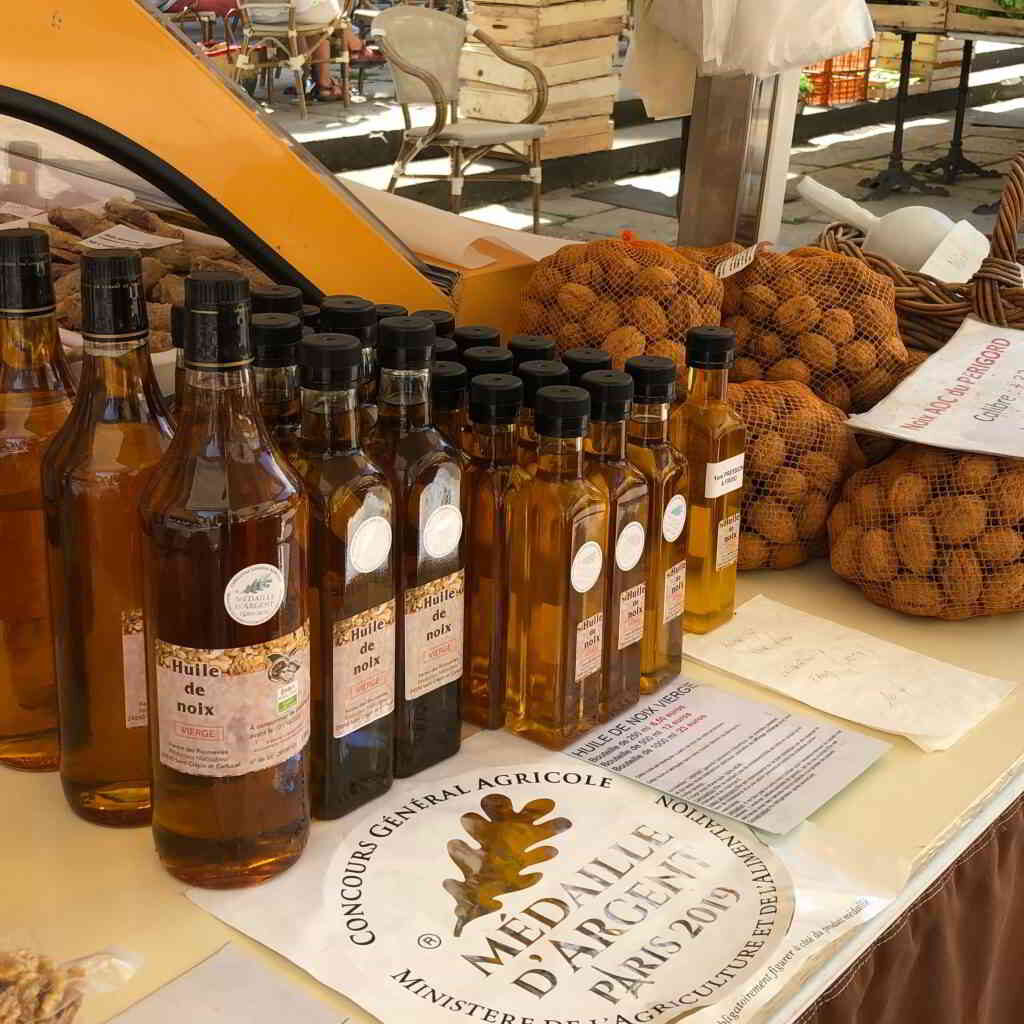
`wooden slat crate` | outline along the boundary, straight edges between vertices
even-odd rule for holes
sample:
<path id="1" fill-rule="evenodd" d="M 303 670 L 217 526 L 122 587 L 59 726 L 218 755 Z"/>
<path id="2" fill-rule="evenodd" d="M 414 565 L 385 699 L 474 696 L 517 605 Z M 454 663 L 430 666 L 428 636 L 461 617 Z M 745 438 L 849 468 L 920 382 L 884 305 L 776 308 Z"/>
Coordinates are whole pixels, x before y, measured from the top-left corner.
<path id="1" fill-rule="evenodd" d="M 593 38 L 618 35 L 625 12 L 624 0 L 572 0 L 550 6 L 536 6 L 478 3 L 473 8 L 471 22 L 491 35 L 502 45 L 525 47 L 538 47 Z"/>
<path id="2" fill-rule="evenodd" d="M 946 27 L 946 14 L 947 0 L 915 0 L 915 2 L 901 4 L 885 2 L 869 3 L 869 9 L 877 30 L 884 30 L 942 33 Z"/>
<path id="3" fill-rule="evenodd" d="M 600 114 L 609 114 L 618 88 L 618 75 L 606 76 L 554 86 L 549 89 L 549 102 L 540 122 L 547 123 Z M 533 106 L 533 93 L 480 84 L 462 86 L 459 103 L 461 116 L 470 118 L 512 123 L 520 121 L 528 114 Z"/>
<path id="4" fill-rule="evenodd" d="M 971 0 L 964 2 L 957 0 L 948 0 L 948 11 L 946 25 L 947 31 L 969 32 L 996 37 L 1024 37 L 1024 17 L 1015 17 L 995 0 Z M 1024 15 L 1024 11 L 1018 11 L 1017 15 Z"/>
<path id="5" fill-rule="evenodd" d="M 531 91 L 536 87 L 531 73 L 506 62 L 484 49 L 479 49 L 474 45 L 463 51 L 460 67 L 460 77 L 467 87 L 478 82 L 523 91 Z M 531 57 L 546 50 L 561 50 L 560 45 L 531 50 L 522 50 L 523 54 L 530 54 L 526 58 L 539 66 L 550 87 L 582 80 L 606 76 L 612 73 L 612 55 L 600 56 L 542 67 Z"/>

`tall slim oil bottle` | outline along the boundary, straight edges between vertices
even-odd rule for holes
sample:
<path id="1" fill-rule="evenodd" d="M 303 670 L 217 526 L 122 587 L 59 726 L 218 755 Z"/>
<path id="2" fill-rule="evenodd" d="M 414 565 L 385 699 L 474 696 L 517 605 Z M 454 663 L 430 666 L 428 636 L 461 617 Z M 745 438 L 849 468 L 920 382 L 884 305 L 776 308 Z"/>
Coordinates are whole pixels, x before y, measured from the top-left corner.
<path id="1" fill-rule="evenodd" d="M 477 347 L 489 347 L 496 348 L 501 346 L 501 335 L 499 329 L 486 325 L 460 325 L 453 330 L 451 337 L 455 342 L 460 354 L 459 361 L 461 361 L 461 355 L 469 349 Z"/>
<path id="2" fill-rule="evenodd" d="M 308 583 L 306 542 L 309 505 L 299 478 L 273 442 L 259 412 L 253 381 L 248 284 L 239 274 L 212 271 L 191 274 L 186 280 L 186 382 L 175 437 L 142 496 L 144 603 L 148 667 L 154 837 L 158 854 L 169 873 L 190 884 L 221 889 L 257 884 L 282 872 L 300 856 L 308 837 L 310 709 Z"/>
<path id="3" fill-rule="evenodd" d="M 150 821 L 150 776 L 139 498 L 174 434 L 149 357 L 147 316 L 139 252 L 101 249 L 85 253 L 81 268 L 84 352 L 81 380 L 73 409 L 44 458 L 42 472 L 53 615 L 61 745 L 60 774 L 66 798 L 77 815 L 96 823 L 114 826 L 143 825 Z"/>
<path id="4" fill-rule="evenodd" d="M 528 483 L 513 495 L 510 506 L 509 628 L 507 686 L 507 727 L 553 749 L 560 749 L 599 722 L 605 602 L 605 554 L 609 517 L 608 504 L 598 488 L 584 477 L 583 438 L 587 435 L 590 404 L 588 392 L 568 385 L 540 388 L 535 398 L 535 424 L 538 437 L 538 464 Z"/>
<path id="5" fill-rule="evenodd" d="M 466 597 L 467 616 L 466 663 L 462 701 L 462 718 L 485 728 L 500 728 L 505 722 L 505 682 L 508 630 L 509 508 L 514 495 L 530 478 L 517 464 L 516 424 L 522 399 L 522 382 L 512 375 L 484 374 L 475 376 L 470 386 L 468 464 L 465 473 L 468 545 Z"/>
<path id="6" fill-rule="evenodd" d="M 319 333 L 349 334 L 360 340 L 363 361 L 359 386 L 360 410 L 363 432 L 368 431 L 376 421 L 376 399 L 378 387 L 378 370 L 376 350 L 377 325 L 378 321 L 377 307 L 367 299 L 353 295 L 335 295 L 324 298 L 320 310 Z"/>
<path id="7" fill-rule="evenodd" d="M 569 383 L 573 386 L 580 386 L 580 381 L 585 373 L 599 370 L 607 370 L 612 368 L 612 362 L 611 355 L 604 350 L 591 347 L 580 347 L 564 352 L 562 356 L 562 360 L 567 368 L 569 375 Z"/>
<path id="8" fill-rule="evenodd" d="M 591 415 L 589 435 L 585 442 L 585 471 L 587 479 L 598 488 L 609 507 L 609 529 L 604 548 L 607 553 L 604 646 L 600 714 L 605 721 L 637 702 L 641 691 L 642 639 L 644 634 L 647 584 L 649 498 L 645 477 L 628 460 L 626 430 L 635 388 L 631 376 L 610 369 L 585 373 L 580 384 L 591 396 Z"/>
<path id="9" fill-rule="evenodd" d="M 554 339 L 547 336 L 522 334 L 509 337 L 506 343 L 507 347 L 513 356 L 514 365 L 513 372 L 517 374 L 520 366 L 524 363 L 530 361 L 550 361 L 556 359 L 556 345 Z"/>
<path id="10" fill-rule="evenodd" d="M 687 632 L 705 634 L 730 619 L 734 609 L 745 443 L 745 427 L 726 401 L 728 372 L 735 358 L 736 335 L 728 328 L 704 327 L 689 330 L 686 341 L 686 358 L 690 373 L 689 393 L 685 403 L 674 410 L 672 422 L 672 442 L 685 453 L 690 469 L 690 493 L 684 626 Z"/>
<path id="11" fill-rule="evenodd" d="M 268 431 L 285 455 L 291 456 L 295 449 L 300 418 L 297 355 L 299 342 L 304 335 L 300 319 L 292 313 L 265 312 L 254 314 L 251 319 L 251 333 L 253 352 L 253 372 L 259 408 Z"/>
<path id="12" fill-rule="evenodd" d="M 57 703 L 52 624 L 47 587 L 47 558 L 40 478 L 41 459 L 72 408 L 73 386 L 58 338 L 48 236 L 37 229 L 12 229 L 0 232 L 0 558 L 7 582 L 0 590 L 0 764 L 26 770 L 55 770 L 58 762 Z"/>
<path id="13" fill-rule="evenodd" d="M 300 345 L 302 420 L 294 465 L 304 479 L 310 499 L 310 568 L 312 707 L 312 795 L 314 816 L 335 819 L 387 791 L 393 779 L 396 608 L 392 544 L 395 526 L 392 487 L 361 449 L 358 388 L 363 370 L 361 340 L 346 334 L 309 335 Z"/>
<path id="14" fill-rule="evenodd" d="M 378 400 L 379 420 L 367 439 L 366 450 L 372 461 L 387 472 L 394 489 L 396 505 L 395 555 L 399 609 L 397 644 L 397 675 L 395 775 L 404 778 L 455 754 L 460 746 L 460 694 L 464 655 L 464 597 L 465 587 L 461 457 L 431 424 L 429 363 L 435 334 L 431 320 L 415 316 L 384 319 L 378 323 L 378 354 L 381 368 Z"/>
<path id="15" fill-rule="evenodd" d="M 175 364 L 173 406 L 175 410 L 179 407 L 184 387 L 185 374 L 184 357 L 184 336 L 186 319 L 184 307 L 176 304 L 171 306 L 171 330 L 172 344 L 175 351 Z"/>
<path id="16" fill-rule="evenodd" d="M 678 676 L 682 669 L 684 597 L 686 584 L 686 524 L 689 475 L 685 457 L 669 442 L 670 411 L 675 398 L 676 368 L 672 359 L 654 356 L 638 356 L 626 361 L 625 370 L 634 380 L 634 400 L 627 428 L 627 452 L 629 460 L 644 476 L 649 490 L 648 553 L 644 636 L 641 642 L 641 692 L 646 694 Z"/>
<path id="17" fill-rule="evenodd" d="M 524 383 L 523 404 L 517 426 L 517 448 L 519 465 L 530 472 L 536 467 L 537 457 L 537 436 L 534 426 L 534 408 L 536 395 L 541 388 L 548 386 L 566 385 L 569 381 L 569 370 L 564 364 L 556 360 L 531 360 L 520 363 L 516 373 Z"/>
<path id="18" fill-rule="evenodd" d="M 464 448 L 468 429 L 467 411 L 468 377 L 466 368 L 461 363 L 447 360 L 434 360 L 430 365 L 431 409 L 432 421 L 446 441 L 460 451 Z"/>

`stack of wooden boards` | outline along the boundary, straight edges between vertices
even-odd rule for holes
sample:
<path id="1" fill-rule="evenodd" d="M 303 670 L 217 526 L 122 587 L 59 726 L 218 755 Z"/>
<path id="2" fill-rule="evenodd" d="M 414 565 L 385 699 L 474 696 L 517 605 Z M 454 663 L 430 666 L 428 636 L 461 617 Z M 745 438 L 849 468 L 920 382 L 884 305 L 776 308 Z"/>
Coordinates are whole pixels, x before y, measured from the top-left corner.
<path id="1" fill-rule="evenodd" d="M 945 89 L 955 89 L 958 85 L 963 52 L 963 41 L 934 34 L 918 34 L 913 42 L 911 71 L 912 79 L 910 93 L 939 91 Z M 903 38 L 897 33 L 879 32 L 876 38 L 874 49 L 874 68 L 895 73 L 895 80 L 891 82 L 886 81 L 884 90 L 879 88 L 883 81 L 880 76 L 874 76 L 876 86 L 871 92 L 871 99 L 888 99 L 895 95 L 902 56 Z"/>
<path id="2" fill-rule="evenodd" d="M 476 2 L 469 17 L 471 24 L 487 33 L 515 56 L 535 64 L 544 72 L 549 88 L 549 104 L 540 121 L 548 128 L 541 147 L 544 159 L 611 149 L 612 139 L 611 113 L 618 87 L 618 74 L 612 69 L 626 12 L 626 0 L 517 0 L 513 3 Z M 501 60 L 481 44 L 471 43 L 462 56 L 460 110 L 463 117 L 509 123 L 520 121 L 530 112 L 534 101 L 534 81 L 528 72 Z"/>

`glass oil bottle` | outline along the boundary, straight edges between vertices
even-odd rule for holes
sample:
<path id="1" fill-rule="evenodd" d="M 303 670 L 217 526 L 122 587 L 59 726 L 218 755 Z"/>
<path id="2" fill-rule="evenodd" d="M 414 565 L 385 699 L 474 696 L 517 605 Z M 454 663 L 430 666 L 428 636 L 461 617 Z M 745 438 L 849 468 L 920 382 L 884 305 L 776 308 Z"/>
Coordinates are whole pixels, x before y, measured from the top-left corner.
<path id="1" fill-rule="evenodd" d="M 573 386 L 580 386 L 580 381 L 585 373 L 597 370 L 607 370 L 612 368 L 612 362 L 610 354 L 603 350 L 591 347 L 581 347 L 564 352 L 561 358 L 569 371 L 569 383 Z"/>
<path id="2" fill-rule="evenodd" d="M 468 376 L 465 366 L 458 362 L 443 360 L 430 362 L 431 400 L 433 423 L 448 443 L 461 451 L 465 446 L 468 430 L 467 410 Z"/>
<path id="3" fill-rule="evenodd" d="M 568 368 L 558 360 L 531 360 L 520 363 L 517 374 L 523 382 L 523 403 L 517 426 L 517 457 L 520 466 L 528 471 L 532 471 L 536 467 L 537 455 L 537 436 L 534 426 L 534 406 L 537 393 L 543 387 L 550 386 L 567 385 L 569 378 Z"/>
<path id="4" fill-rule="evenodd" d="M 251 333 L 254 359 L 253 370 L 259 407 L 268 431 L 283 453 L 290 457 L 295 449 L 300 419 L 297 356 L 297 346 L 303 335 L 301 321 L 292 313 L 255 313 L 251 319 Z"/>
<path id="5" fill-rule="evenodd" d="M 378 384 L 378 373 L 376 345 L 378 314 L 376 305 L 361 297 L 352 295 L 338 295 L 325 298 L 320 308 L 319 333 L 348 334 L 359 339 L 362 347 L 363 363 L 359 387 L 360 411 L 363 432 L 368 431 L 376 421 L 376 399 Z"/>
<path id="6" fill-rule="evenodd" d="M 506 344 L 513 357 L 513 373 L 518 374 L 519 367 L 524 363 L 530 361 L 549 361 L 557 359 L 555 340 L 549 337 L 540 335 L 528 335 L 524 334 L 509 337 Z"/>

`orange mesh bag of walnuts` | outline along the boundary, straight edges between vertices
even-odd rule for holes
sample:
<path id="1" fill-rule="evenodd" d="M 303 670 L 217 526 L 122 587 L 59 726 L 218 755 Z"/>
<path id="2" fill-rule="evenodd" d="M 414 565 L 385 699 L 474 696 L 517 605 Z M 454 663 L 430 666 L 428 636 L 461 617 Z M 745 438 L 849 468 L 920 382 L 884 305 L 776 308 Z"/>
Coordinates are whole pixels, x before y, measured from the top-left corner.
<path id="1" fill-rule="evenodd" d="M 748 267 L 724 281 L 723 324 L 737 332 L 737 356 L 730 378 L 736 382 L 793 380 L 807 385 L 822 399 L 845 412 L 868 410 L 896 386 L 910 357 L 899 332 L 895 308 L 895 288 L 892 280 L 872 271 L 860 261 L 811 247 L 785 254 L 762 250 Z"/>
<path id="2" fill-rule="evenodd" d="M 690 327 L 720 324 L 723 284 L 711 273 L 661 243 L 634 240 L 624 233 L 625 237 L 566 246 L 539 262 L 526 288 L 521 307 L 521 330 L 555 337 L 559 353 L 582 346 L 600 347 L 610 354 L 615 368 L 621 370 L 627 358 L 644 354 L 666 356 L 675 360 L 681 376 L 685 373 L 682 340 Z"/>
<path id="3" fill-rule="evenodd" d="M 844 485 L 842 500 L 835 506 L 828 520 L 832 570 L 859 587 L 872 602 L 912 615 L 956 619 L 1024 610 L 1024 461 L 907 444 L 881 463 L 854 474 Z"/>
<path id="4" fill-rule="evenodd" d="M 863 465 L 842 412 L 819 399 L 802 382 L 753 382 L 728 386 L 729 402 L 746 425 L 747 441 L 738 564 L 739 570 L 791 568 L 824 551 L 827 517 L 839 496 L 841 484 L 852 469 Z"/>

